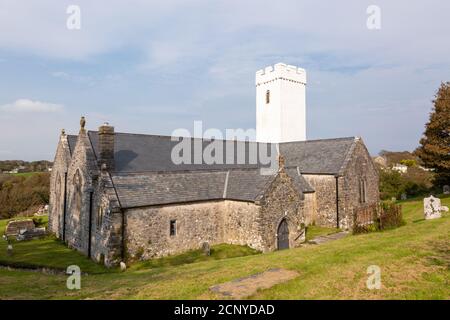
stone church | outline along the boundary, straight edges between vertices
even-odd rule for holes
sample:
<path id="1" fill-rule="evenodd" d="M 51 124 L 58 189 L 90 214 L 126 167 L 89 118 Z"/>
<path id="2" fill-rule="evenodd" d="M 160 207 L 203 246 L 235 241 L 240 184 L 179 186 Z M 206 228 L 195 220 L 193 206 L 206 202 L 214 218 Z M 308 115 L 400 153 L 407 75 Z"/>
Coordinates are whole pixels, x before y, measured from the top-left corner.
<path id="1" fill-rule="evenodd" d="M 69 135 L 62 131 L 57 148 L 51 177 L 49 229 L 69 246 L 108 266 L 124 261 L 165 256 L 201 247 L 205 243 L 212 245 L 222 243 L 246 245 L 264 252 L 298 246 L 305 238 L 305 226 L 310 224 L 347 229 L 352 229 L 353 209 L 379 200 L 377 171 L 361 138 L 354 137 L 314 140 L 306 140 L 306 109 L 305 96 L 306 74 L 304 69 L 280 63 L 256 72 L 256 141 L 222 140 L 227 148 L 219 151 L 220 157 L 236 160 L 236 154 L 244 152 L 244 161 L 219 161 L 211 163 L 201 159 L 192 163 L 174 163 L 172 154 L 180 140 L 200 146 L 187 155 L 191 160 L 217 140 L 114 132 L 114 127 L 106 123 L 93 132 L 85 128 L 86 120 L 82 118 L 78 135 Z M 276 170 L 263 171 L 265 165 L 260 161 L 250 161 L 251 153 L 264 148 L 276 158 Z"/>

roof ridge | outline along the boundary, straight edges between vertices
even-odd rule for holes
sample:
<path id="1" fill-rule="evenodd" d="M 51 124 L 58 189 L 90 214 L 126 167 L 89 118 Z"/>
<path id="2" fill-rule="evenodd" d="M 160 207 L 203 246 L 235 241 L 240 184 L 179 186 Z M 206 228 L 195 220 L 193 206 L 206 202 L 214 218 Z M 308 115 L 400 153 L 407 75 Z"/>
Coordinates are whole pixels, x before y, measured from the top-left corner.
<path id="1" fill-rule="evenodd" d="M 216 139 L 200 137 L 186 136 L 176 136 L 160 134 L 133 133 L 127 132 L 115 132 L 115 134 L 125 135 L 142 136 L 152 137 L 167 138 L 186 138 L 203 140 L 208 141 L 216 140 L 223 141 L 251 143 L 265 144 L 272 145 L 270 144 L 276 145 L 280 144 L 297 143 L 303 143 L 312 142 L 325 141 L 348 140 L 357 138 L 356 136 L 352 136 L 332 138 L 326 138 L 314 139 L 299 141 L 275 142 L 263 142 L 252 140 L 240 140 L 236 139 L 232 140 L 228 139 Z M 88 132 L 94 133 L 98 134 L 98 130 L 88 130 Z"/>
<path id="2" fill-rule="evenodd" d="M 359 139 L 358 137 L 354 137 L 353 142 L 348 149 L 341 166 L 340 167 L 337 174 L 340 175 L 341 175 L 347 166 L 350 161 L 350 158 L 356 146 L 356 144 Z"/>
<path id="3" fill-rule="evenodd" d="M 282 142 L 278 144 L 282 144 L 297 143 L 320 142 L 318 141 L 328 141 L 345 140 L 349 140 L 357 138 L 354 136 L 349 136 L 347 137 L 329 138 L 314 139 L 301 141 L 296 141 Z"/>
<path id="4" fill-rule="evenodd" d="M 256 167 L 246 168 L 237 168 L 215 169 L 202 169 L 182 170 L 178 170 L 166 171 L 162 170 L 154 171 L 149 171 L 129 172 L 112 172 L 114 176 L 136 175 L 151 174 L 169 174 L 202 173 L 200 172 L 207 173 L 224 173 L 238 171 L 258 171 L 262 168 L 254 166 Z"/>

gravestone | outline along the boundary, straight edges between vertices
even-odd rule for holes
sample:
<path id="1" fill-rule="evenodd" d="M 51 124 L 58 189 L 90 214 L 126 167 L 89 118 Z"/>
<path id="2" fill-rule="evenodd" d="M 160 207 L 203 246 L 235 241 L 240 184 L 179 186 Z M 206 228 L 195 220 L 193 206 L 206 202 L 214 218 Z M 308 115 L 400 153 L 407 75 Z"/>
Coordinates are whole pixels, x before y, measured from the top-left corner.
<path id="1" fill-rule="evenodd" d="M 203 252 L 206 256 L 210 256 L 211 255 L 211 251 L 210 246 L 208 242 L 203 242 L 202 246 L 202 250 Z"/>
<path id="2" fill-rule="evenodd" d="M 444 185 L 443 188 L 443 194 L 447 195 L 450 194 L 450 186 L 448 185 Z"/>
<path id="3" fill-rule="evenodd" d="M 432 194 L 429 198 L 424 198 L 424 215 L 425 219 L 431 219 L 440 218 L 441 216 L 441 212 L 448 211 L 448 208 L 444 206 L 441 206 L 441 202 L 439 198 L 433 197 Z"/>
<path id="4" fill-rule="evenodd" d="M 401 196 L 401 200 L 407 200 L 407 194 L 406 193 L 402 193 Z"/>
<path id="5" fill-rule="evenodd" d="M 16 237 L 16 238 L 18 241 L 29 240 L 46 236 L 47 234 L 45 227 L 41 227 L 43 228 L 36 228 L 29 230 L 25 229 L 21 229 Z"/>
<path id="6" fill-rule="evenodd" d="M 5 232 L 6 236 L 16 236 L 27 231 L 33 230 L 35 227 L 34 222 L 30 219 L 26 219 L 28 220 L 18 220 L 10 221 L 7 226 Z"/>

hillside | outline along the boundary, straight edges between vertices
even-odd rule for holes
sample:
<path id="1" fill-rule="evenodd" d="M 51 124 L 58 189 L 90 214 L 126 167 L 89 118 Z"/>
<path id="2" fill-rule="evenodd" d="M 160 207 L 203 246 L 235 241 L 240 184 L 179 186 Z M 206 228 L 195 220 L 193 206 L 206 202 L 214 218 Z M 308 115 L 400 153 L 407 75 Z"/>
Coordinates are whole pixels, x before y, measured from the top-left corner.
<path id="1" fill-rule="evenodd" d="M 41 173 L 30 173 L 8 174 L 0 174 L 0 218 L 9 218 L 21 214 L 25 214 L 34 213 L 38 207 L 49 203 L 49 172 L 43 172 Z"/>
<path id="2" fill-rule="evenodd" d="M 33 161 L 30 162 L 21 160 L 4 160 L 0 162 L 0 173 L 4 172 L 4 173 L 12 171 L 16 169 L 19 172 L 43 172 L 48 171 L 48 169 L 52 167 L 53 163 L 47 160 Z"/>

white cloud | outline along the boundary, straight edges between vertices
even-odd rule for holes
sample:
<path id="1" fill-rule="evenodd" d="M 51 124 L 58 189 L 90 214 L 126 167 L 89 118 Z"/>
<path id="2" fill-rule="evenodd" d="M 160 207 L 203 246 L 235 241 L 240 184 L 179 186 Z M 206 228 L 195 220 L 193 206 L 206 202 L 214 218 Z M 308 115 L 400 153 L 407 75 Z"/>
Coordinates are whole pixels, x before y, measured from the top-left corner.
<path id="1" fill-rule="evenodd" d="M 34 101 L 29 99 L 19 99 L 14 102 L 0 106 L 0 110 L 7 112 L 18 112 L 37 113 L 50 112 L 50 113 L 62 111 L 64 106 L 60 104 L 51 103 L 38 101 Z"/>

